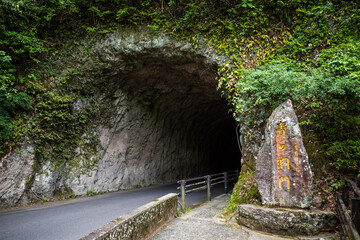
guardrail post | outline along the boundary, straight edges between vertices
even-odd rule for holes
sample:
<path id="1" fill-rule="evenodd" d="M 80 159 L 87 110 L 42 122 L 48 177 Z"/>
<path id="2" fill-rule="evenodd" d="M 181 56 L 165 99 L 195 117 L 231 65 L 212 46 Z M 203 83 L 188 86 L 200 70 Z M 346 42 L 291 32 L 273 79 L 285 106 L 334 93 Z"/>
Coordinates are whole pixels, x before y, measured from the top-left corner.
<path id="1" fill-rule="evenodd" d="M 351 199 L 352 211 L 352 220 L 355 226 L 355 227 L 359 234 L 360 234 L 360 199 L 359 197 L 355 197 Z"/>
<path id="2" fill-rule="evenodd" d="M 210 201 L 211 201 L 211 177 L 212 176 L 209 175 L 205 176 L 207 183 L 207 200 Z"/>
<path id="3" fill-rule="evenodd" d="M 228 191 L 227 180 L 228 179 L 227 174 L 227 172 L 224 172 L 224 189 L 225 195 Z"/>
<path id="4" fill-rule="evenodd" d="M 182 212 L 185 212 L 186 204 L 185 194 L 186 194 L 185 186 L 186 182 L 185 180 L 181 180 L 180 182 L 181 186 L 180 184 L 181 200 L 181 204 Z"/>

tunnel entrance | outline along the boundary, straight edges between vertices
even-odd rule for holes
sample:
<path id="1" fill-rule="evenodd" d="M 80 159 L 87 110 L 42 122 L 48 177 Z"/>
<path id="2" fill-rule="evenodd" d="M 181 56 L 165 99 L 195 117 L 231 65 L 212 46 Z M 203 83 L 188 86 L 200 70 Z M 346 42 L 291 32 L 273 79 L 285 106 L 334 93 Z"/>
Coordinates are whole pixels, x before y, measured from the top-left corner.
<path id="1" fill-rule="evenodd" d="M 237 144 L 236 123 L 230 112 L 227 104 L 217 89 L 217 64 L 209 63 L 209 57 L 194 52 L 183 45 L 161 40 L 162 46 L 159 45 L 160 40 L 151 40 L 156 46 L 149 44 L 141 35 L 138 40 L 131 38 L 113 39 L 100 44 L 100 48 L 97 52 L 99 59 L 94 61 L 96 73 L 94 75 L 97 91 L 102 94 L 107 95 L 102 99 L 110 104 L 103 116 L 107 123 L 98 127 L 103 152 L 98 164 L 98 169 L 92 178 L 81 177 L 83 189 L 74 183 L 71 188 L 78 188 L 78 192 L 90 187 L 95 190 L 114 191 L 139 185 L 146 186 L 151 184 L 171 182 L 181 179 L 232 170 L 240 168 L 241 154 Z"/>
<path id="2" fill-rule="evenodd" d="M 162 56 L 157 53 L 139 54 L 131 59 L 127 59 L 128 63 L 126 67 L 130 70 L 126 74 L 122 72 L 108 78 L 106 82 L 111 83 L 111 89 L 121 91 L 132 104 L 128 110 L 130 115 L 138 115 L 139 119 L 132 119 L 136 121 L 142 120 L 132 134 L 144 136 L 149 142 L 140 144 L 142 149 L 146 145 L 147 150 L 143 150 L 141 154 L 149 155 L 152 161 L 160 161 L 166 166 L 160 166 L 159 177 L 164 181 L 180 178 L 231 170 L 240 168 L 241 155 L 237 145 L 236 132 L 236 122 L 230 113 L 226 102 L 217 89 L 216 71 L 201 63 L 184 57 L 177 58 Z M 163 152 L 159 157 L 155 152 L 157 151 Z M 165 167 L 169 164 L 173 167 Z M 158 148 L 165 148 L 165 151 Z M 173 160 L 177 164 L 172 164 Z"/>

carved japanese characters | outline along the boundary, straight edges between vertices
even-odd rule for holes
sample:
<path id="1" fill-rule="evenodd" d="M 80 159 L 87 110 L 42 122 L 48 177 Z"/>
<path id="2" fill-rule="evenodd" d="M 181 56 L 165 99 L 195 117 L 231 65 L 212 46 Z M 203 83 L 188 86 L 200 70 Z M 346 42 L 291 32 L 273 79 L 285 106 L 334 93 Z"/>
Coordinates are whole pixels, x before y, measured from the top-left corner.
<path id="1" fill-rule="evenodd" d="M 296 116 L 291 101 L 287 100 L 277 108 L 274 111 L 270 117 L 265 132 L 265 142 L 258 156 L 256 163 L 256 173 L 255 177 L 262 199 L 263 204 L 272 205 L 276 205 L 286 207 L 293 207 L 306 208 L 310 206 L 312 201 L 312 174 L 309 163 L 308 156 L 304 147 L 297 117 Z"/>

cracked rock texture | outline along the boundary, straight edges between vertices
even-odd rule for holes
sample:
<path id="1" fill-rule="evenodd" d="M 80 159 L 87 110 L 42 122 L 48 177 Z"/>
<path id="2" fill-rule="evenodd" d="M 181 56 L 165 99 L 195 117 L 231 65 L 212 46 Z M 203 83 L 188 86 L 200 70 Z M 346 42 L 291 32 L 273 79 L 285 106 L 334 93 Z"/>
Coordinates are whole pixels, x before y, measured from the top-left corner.
<path id="1" fill-rule="evenodd" d="M 35 171 L 33 165 L 35 154 L 35 150 L 33 144 L 26 139 L 17 147 L 10 153 L 0 160 L 0 207 L 5 206 L 12 206 L 27 201 L 27 197 L 25 193 L 26 188 L 29 181 L 31 177 Z"/>

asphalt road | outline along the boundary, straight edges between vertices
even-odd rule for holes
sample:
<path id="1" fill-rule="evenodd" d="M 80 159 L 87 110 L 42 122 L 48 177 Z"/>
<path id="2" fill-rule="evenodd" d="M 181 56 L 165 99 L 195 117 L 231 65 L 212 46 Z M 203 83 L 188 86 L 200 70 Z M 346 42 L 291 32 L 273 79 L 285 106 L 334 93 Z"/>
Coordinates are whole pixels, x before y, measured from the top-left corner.
<path id="1" fill-rule="evenodd" d="M 59 201 L 13 210 L 4 210 L 0 211 L 0 240 L 66 240 L 78 239 L 88 234 L 112 220 L 153 200 L 172 192 L 178 192 L 176 184 L 163 185 L 105 194 L 98 196 L 71 200 Z M 186 196 L 187 207 L 193 207 L 207 200 L 205 191 L 195 193 L 191 193 Z M 212 188 L 212 196 L 217 196 L 223 193 L 223 188 L 221 184 Z"/>

